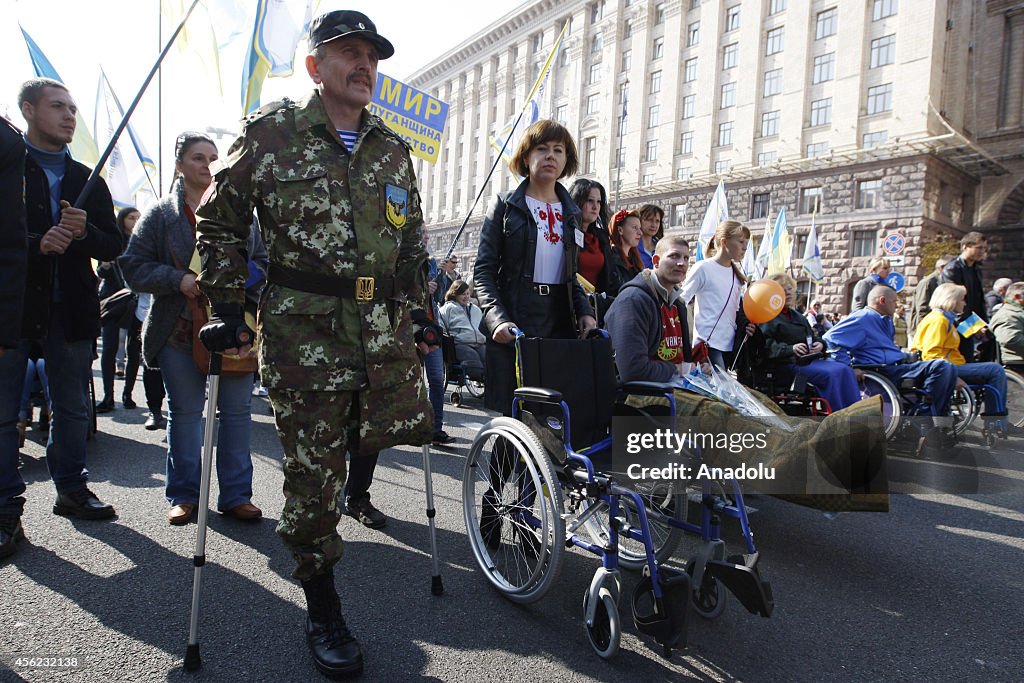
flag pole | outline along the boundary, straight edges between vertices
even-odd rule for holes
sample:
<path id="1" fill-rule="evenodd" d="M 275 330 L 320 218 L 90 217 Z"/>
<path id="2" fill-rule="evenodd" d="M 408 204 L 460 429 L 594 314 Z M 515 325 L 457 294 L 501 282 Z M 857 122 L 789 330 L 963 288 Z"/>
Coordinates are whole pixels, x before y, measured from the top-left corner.
<path id="1" fill-rule="evenodd" d="M 618 146 L 615 151 L 616 159 L 616 175 L 615 198 L 615 206 L 618 210 L 619 198 L 619 194 L 621 187 L 621 177 L 622 163 L 619 154 L 623 147 L 623 129 L 627 114 L 629 78 L 627 78 L 623 84 L 625 88 L 623 95 L 623 106 L 618 129 Z"/>
<path id="2" fill-rule="evenodd" d="M 524 105 L 504 141 L 501 148 L 484 181 L 471 207 L 446 252 L 444 261 L 448 259 L 453 253 L 457 244 L 487 187 L 495 170 L 500 162 L 514 133 L 518 127 L 526 111 L 552 66 L 555 57 L 561 48 L 561 44 L 569 25 L 568 19 L 563 26 L 555 45 L 546 62 L 545 66 L 526 99 Z"/>
<path id="3" fill-rule="evenodd" d="M 194 0 L 160 54 L 141 87 L 112 136 L 107 146 L 96 165 L 93 169 L 86 183 L 75 202 L 75 208 L 81 208 L 95 184 L 103 167 L 117 142 L 120 135 L 126 127 L 130 118 L 165 57 L 174 43 L 194 9 L 199 4 L 199 0 Z"/>
<path id="4" fill-rule="evenodd" d="M 163 157 L 162 114 L 162 65 L 158 71 L 158 87 L 157 85 L 158 99 L 157 124 L 158 128 L 157 141 L 158 156 L 157 165 L 157 197 L 162 198 L 162 173 L 164 169 L 162 161 Z M 158 46 L 163 43 L 162 32 L 163 0 L 157 0 L 158 8 Z"/>

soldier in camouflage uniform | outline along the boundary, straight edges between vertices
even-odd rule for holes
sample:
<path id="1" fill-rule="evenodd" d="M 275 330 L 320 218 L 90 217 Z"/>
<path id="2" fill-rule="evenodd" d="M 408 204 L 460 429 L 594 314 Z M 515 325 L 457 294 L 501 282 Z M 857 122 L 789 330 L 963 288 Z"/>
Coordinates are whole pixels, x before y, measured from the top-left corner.
<path id="1" fill-rule="evenodd" d="M 269 257 L 268 284 L 260 303 L 257 325 L 262 382 L 268 389 L 284 451 L 285 505 L 277 530 L 297 560 L 293 576 L 301 580 L 308 604 L 307 638 L 318 668 L 333 678 L 360 673 L 363 653 L 344 624 L 332 571 L 344 548 L 337 530 L 345 474 L 345 451 L 370 453 L 396 444 L 428 444 L 432 434 L 432 417 L 417 356 L 410 310 L 424 307 L 427 295 L 420 200 L 406 143 L 367 110 L 376 80 L 377 60 L 390 57 L 395 50 L 363 13 L 334 10 L 311 23 L 306 67 L 317 89 L 301 102 L 275 102 L 249 117 L 197 215 L 202 271 L 198 282 L 213 304 L 213 316 L 200 337 L 212 351 L 243 349 L 252 336 L 243 321 L 243 290 L 248 272 L 245 248 L 252 211 L 256 210 Z"/>

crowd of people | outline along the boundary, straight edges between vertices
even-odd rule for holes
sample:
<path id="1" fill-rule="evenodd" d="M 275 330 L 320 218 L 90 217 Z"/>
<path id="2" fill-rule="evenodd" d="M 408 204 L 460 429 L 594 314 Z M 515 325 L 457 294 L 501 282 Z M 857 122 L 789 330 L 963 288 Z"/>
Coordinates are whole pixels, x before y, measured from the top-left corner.
<path id="1" fill-rule="evenodd" d="M 704 259 L 691 267 L 688 240 L 664 232 L 664 211 L 655 205 L 611 209 L 602 183 L 580 177 L 566 190 L 561 181 L 576 174 L 579 159 L 573 136 L 560 123 L 542 119 L 526 129 L 512 157 L 511 169 L 524 180 L 488 206 L 471 278 L 462 276 L 451 253 L 431 258 L 424 247 L 422 213 L 407 144 L 368 110 L 379 62 L 395 50 L 362 13 L 339 9 L 311 22 L 306 67 L 315 89 L 301 101 L 276 102 L 251 115 L 223 160 L 213 140 L 198 132 L 179 135 L 175 148 L 175 181 L 168 195 L 144 211 L 128 207 L 117 213 L 102 178 L 76 207 L 90 169 L 72 159 L 67 146 L 75 133 L 76 104 L 65 85 L 48 79 L 28 80 L 18 97 L 26 132 L 3 121 L 1 154 L 0 335 L 0 558 L 14 554 L 21 539 L 25 486 L 18 468 L 19 448 L 32 417 L 32 392 L 41 389 L 39 426 L 47 430 L 46 461 L 56 492 L 53 513 L 97 521 L 117 514 L 88 487 L 89 380 L 98 347 L 103 390 L 95 412 L 115 411 L 115 379 L 123 373 L 122 409 L 136 409 L 132 391 L 141 368 L 149 413 L 145 428 L 167 431 L 165 494 L 170 525 L 185 525 L 194 518 L 199 499 L 204 399 L 211 352 L 225 358 L 217 406 L 218 511 L 251 522 L 263 516 L 252 500 L 251 413 L 256 377 L 267 391 L 284 454 L 284 505 L 276 530 L 292 554 L 307 603 L 306 637 L 318 669 L 333 677 L 361 672 L 362 648 L 345 624 L 332 570 L 344 547 L 337 528 L 342 513 L 378 529 L 388 520 L 369 500 L 378 453 L 397 444 L 452 444 L 444 428 L 444 334 L 452 338 L 455 361 L 486 387 L 485 408 L 508 415 L 516 383 L 515 335 L 572 340 L 602 326 L 610 332 L 620 380 L 676 382 L 681 413 L 732 416 L 733 406 L 685 391 L 680 380 L 693 367 L 731 368 L 736 362 L 810 378 L 836 413 L 864 410 L 854 362 L 876 365 L 892 379 L 920 378 L 935 422 L 926 445 L 947 445 L 950 395 L 959 382 L 987 383 L 1006 392 L 1003 365 L 1024 363 L 1024 283 L 999 279 L 985 292 L 981 270 L 988 242 L 980 232 L 965 234 L 960 255 L 943 257 L 917 287 L 906 342 L 897 342 L 898 294 L 884 283 L 891 265 L 877 258 L 854 290 L 853 312 L 843 319 L 827 315 L 818 301 L 797 302 L 796 282 L 784 273 L 770 276 L 786 293 L 781 314 L 757 325 L 744 317 L 741 302 L 748 281 L 740 267 L 751 233 L 739 220 L 719 224 Z M 127 289 L 136 295 L 123 318 L 100 323 L 100 303 Z M 800 432 L 812 444 L 838 423 L 825 421 L 820 431 Z M 768 450 L 782 454 L 792 445 L 779 441 Z M 985 412 L 993 417 L 1006 408 L 991 402 Z"/>

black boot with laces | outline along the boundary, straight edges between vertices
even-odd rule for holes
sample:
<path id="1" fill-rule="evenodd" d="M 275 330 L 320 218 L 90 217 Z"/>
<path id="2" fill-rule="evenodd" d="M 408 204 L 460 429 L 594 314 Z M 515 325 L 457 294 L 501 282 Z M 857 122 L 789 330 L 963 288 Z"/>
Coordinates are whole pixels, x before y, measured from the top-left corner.
<path id="1" fill-rule="evenodd" d="M 363 669 L 363 655 L 359 644 L 350 632 L 341 613 L 340 600 L 335 589 L 333 571 L 317 575 L 301 583 L 306 597 L 308 612 L 306 627 L 307 641 L 314 658 L 317 669 L 332 679 L 350 678 L 359 675 Z"/>

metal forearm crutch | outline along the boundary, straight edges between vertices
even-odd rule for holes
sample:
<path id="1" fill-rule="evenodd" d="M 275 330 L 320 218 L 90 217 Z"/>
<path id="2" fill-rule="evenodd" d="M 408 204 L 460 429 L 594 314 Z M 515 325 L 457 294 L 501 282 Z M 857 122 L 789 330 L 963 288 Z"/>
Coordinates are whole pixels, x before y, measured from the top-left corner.
<path id="1" fill-rule="evenodd" d="M 425 444 L 422 446 L 423 464 L 427 507 L 426 511 L 429 527 L 432 563 L 432 572 L 431 591 L 433 595 L 438 596 L 442 595 L 444 590 L 440 570 L 440 563 L 437 545 L 434 501 L 432 487 L 432 475 L 430 461 L 429 445 Z"/>
<path id="2" fill-rule="evenodd" d="M 194 571 L 189 637 L 183 668 L 190 671 L 198 670 L 202 664 L 199 648 L 199 606 L 202 572 L 205 561 L 205 550 L 209 496 L 213 456 L 213 445 L 222 358 L 220 353 L 211 353 L 204 439 L 204 444 L 202 453 L 200 499 L 198 505 L 197 534 L 193 561 Z"/>

